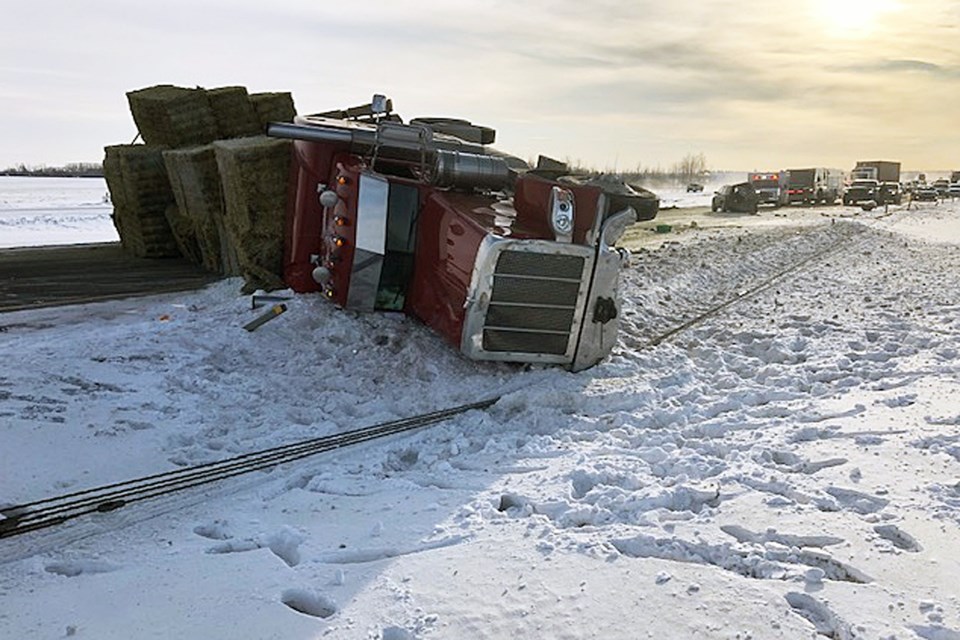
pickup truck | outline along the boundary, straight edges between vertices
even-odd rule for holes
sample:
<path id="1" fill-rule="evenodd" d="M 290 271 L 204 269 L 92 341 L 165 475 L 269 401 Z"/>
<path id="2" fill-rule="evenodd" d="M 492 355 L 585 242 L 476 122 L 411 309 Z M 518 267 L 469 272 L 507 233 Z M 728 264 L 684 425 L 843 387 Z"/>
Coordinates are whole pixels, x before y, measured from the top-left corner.
<path id="1" fill-rule="evenodd" d="M 881 186 L 878 180 L 864 179 L 862 180 L 855 180 L 843 195 L 843 205 L 856 205 L 861 203 L 871 201 L 880 203 L 880 190 Z"/>
<path id="2" fill-rule="evenodd" d="M 880 189 L 877 201 L 878 205 L 893 204 L 899 205 L 902 201 L 903 192 L 901 186 L 898 182 L 885 182 L 880 184 Z"/>

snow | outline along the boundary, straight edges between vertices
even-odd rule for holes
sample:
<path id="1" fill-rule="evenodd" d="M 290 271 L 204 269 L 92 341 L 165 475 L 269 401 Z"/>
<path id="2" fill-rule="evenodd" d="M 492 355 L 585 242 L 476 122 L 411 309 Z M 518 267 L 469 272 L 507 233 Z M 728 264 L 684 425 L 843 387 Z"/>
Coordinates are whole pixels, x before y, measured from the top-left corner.
<path id="1" fill-rule="evenodd" d="M 0 249 L 21 246 L 54 245 L 107 242 L 115 242 L 120 239 L 111 221 L 112 206 L 104 200 L 108 195 L 105 179 L 98 178 L 14 177 L 4 176 L 0 178 Z"/>
<path id="2" fill-rule="evenodd" d="M 499 396 L 497 404 L 409 434 L 379 440 L 76 521 L 51 531 L 0 539 L 0 637 L 5 638 L 436 638 L 960 638 L 960 277 L 960 201 L 866 213 L 852 208 L 794 209 L 743 216 L 700 213 L 668 234 L 642 235 L 633 245 L 632 265 L 622 276 L 621 338 L 610 358 L 577 375 L 556 368 L 470 362 L 422 325 L 400 315 L 354 315 L 317 298 L 286 292 L 288 311 L 253 332 L 241 328 L 258 313 L 233 279 L 194 292 L 1 314 L 0 324 L 0 503 L 17 504 Z M 658 337 L 697 314 L 717 307 L 710 319 L 660 341 Z M 803 268 L 778 280 L 771 278 L 808 257 Z"/>
<path id="3" fill-rule="evenodd" d="M 685 185 L 677 184 L 672 182 L 652 183 L 643 185 L 659 196 L 662 209 L 702 207 L 710 207 L 713 195 L 723 185 L 747 181 L 747 172 L 722 171 L 713 173 L 699 183 L 703 185 L 702 191 L 694 192 L 688 192 Z"/>

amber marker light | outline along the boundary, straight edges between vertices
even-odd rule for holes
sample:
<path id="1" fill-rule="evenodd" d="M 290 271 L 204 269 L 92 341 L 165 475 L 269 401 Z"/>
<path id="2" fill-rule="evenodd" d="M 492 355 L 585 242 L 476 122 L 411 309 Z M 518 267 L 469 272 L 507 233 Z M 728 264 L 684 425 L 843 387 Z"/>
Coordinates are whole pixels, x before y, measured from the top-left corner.
<path id="1" fill-rule="evenodd" d="M 351 196 L 351 179 L 345 175 L 338 175 L 335 181 L 335 185 L 334 189 L 337 195 L 342 199 L 349 199 Z"/>
<path id="2" fill-rule="evenodd" d="M 348 223 L 348 219 L 342 216 L 335 216 L 334 219 L 334 224 L 339 227 L 346 226 Z"/>

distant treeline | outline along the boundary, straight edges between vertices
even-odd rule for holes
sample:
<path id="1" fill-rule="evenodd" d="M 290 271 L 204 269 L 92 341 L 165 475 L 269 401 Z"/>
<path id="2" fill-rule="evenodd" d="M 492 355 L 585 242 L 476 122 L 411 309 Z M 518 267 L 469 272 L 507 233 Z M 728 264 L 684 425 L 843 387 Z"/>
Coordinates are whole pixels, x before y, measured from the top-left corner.
<path id="1" fill-rule="evenodd" d="M 23 164 L 0 170 L 0 176 L 37 177 L 103 177 L 103 169 L 101 163 L 71 163 L 60 167 L 50 167 L 46 166 L 30 167 Z"/>
<path id="2" fill-rule="evenodd" d="M 629 183 L 640 183 L 688 182 L 706 179 L 709 175 L 709 171 L 706 158 L 703 153 L 689 153 L 679 161 L 666 168 L 659 166 L 654 167 L 644 166 L 638 163 L 635 168 L 631 169 L 610 168 L 602 169 L 584 166 L 577 160 L 566 159 L 566 163 L 573 174 L 610 173 L 617 174 Z M 537 164 L 531 161 L 531 166 Z"/>

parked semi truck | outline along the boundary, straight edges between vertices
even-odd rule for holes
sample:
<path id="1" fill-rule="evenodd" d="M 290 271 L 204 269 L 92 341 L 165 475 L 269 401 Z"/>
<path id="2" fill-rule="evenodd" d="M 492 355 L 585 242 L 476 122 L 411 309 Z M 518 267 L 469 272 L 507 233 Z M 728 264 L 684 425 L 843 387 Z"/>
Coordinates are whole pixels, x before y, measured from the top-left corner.
<path id="1" fill-rule="evenodd" d="M 811 168 L 793 169 L 788 170 L 788 201 L 791 205 L 795 203 L 812 204 L 820 203 L 827 204 L 835 204 L 843 193 L 843 186 L 844 176 L 842 170 L 820 167 Z"/>
<path id="2" fill-rule="evenodd" d="M 759 198 L 759 204 L 769 204 L 777 207 L 788 204 L 788 177 L 787 172 L 783 171 L 777 172 L 752 172 L 748 173 L 748 182 L 752 184 Z"/>
<path id="3" fill-rule="evenodd" d="M 422 118 L 405 123 L 388 109 L 379 95 L 368 109 L 297 117 L 293 123 L 270 123 L 267 135 L 294 140 L 284 262 L 284 281 L 297 292 L 319 292 L 339 307 L 357 312 L 396 311 L 415 317 L 444 337 L 470 359 L 558 364 L 575 371 L 590 367 L 605 357 L 616 342 L 619 310 L 618 277 L 629 255 L 614 246 L 628 224 L 656 217 L 660 201 L 653 193 L 610 176 L 571 175 L 565 164 L 543 158 L 535 166 L 486 146 L 494 141 L 494 130 L 462 120 Z"/>
<path id="4" fill-rule="evenodd" d="M 892 161 L 858 161 L 851 172 L 850 177 L 852 181 L 861 180 L 875 180 L 881 183 L 890 182 L 899 182 L 901 163 Z"/>

